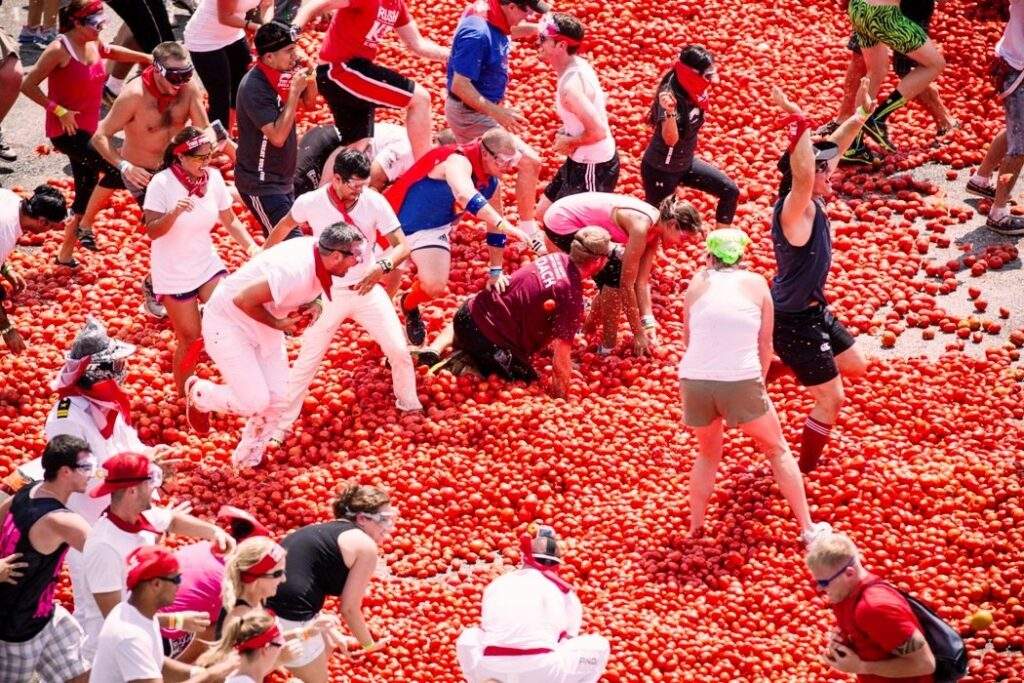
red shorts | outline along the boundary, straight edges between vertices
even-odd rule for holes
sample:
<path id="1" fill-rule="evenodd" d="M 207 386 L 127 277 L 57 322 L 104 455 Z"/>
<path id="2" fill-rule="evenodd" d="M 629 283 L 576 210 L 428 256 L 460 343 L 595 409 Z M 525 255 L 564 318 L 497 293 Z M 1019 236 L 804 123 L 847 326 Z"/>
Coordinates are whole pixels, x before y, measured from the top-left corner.
<path id="1" fill-rule="evenodd" d="M 344 145 L 372 136 L 375 110 L 379 106 L 403 109 L 409 106 L 415 89 L 415 82 L 390 69 L 363 58 L 355 58 L 342 63 L 322 64 L 317 68 L 317 86 L 327 102 Z"/>

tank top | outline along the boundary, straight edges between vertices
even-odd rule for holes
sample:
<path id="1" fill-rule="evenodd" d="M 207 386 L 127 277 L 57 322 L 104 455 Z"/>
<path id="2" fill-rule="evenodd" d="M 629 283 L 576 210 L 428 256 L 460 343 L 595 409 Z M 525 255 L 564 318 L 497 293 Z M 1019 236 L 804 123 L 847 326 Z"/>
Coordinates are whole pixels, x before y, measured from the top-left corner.
<path id="1" fill-rule="evenodd" d="M 776 310 L 780 312 L 801 312 L 815 302 L 823 306 L 828 304 L 823 290 L 831 264 L 832 244 L 829 220 L 819 200 L 814 200 L 815 212 L 810 238 L 804 246 L 796 247 L 788 242 L 782 229 L 780 217 L 784 198 L 780 198 L 773 211 L 771 234 L 778 271 L 772 281 L 771 291 Z"/>
<path id="2" fill-rule="evenodd" d="M 580 135 L 584 130 L 584 125 L 577 116 L 565 108 L 562 101 L 562 90 L 565 83 L 576 75 L 581 79 L 585 93 L 597 112 L 598 120 L 605 134 L 603 139 L 591 144 L 579 147 L 573 151 L 569 158 L 579 163 L 603 163 L 611 160 L 615 153 L 615 143 L 609 128 L 606 107 L 606 97 L 591 65 L 585 60 L 576 58 L 558 80 L 555 97 L 556 112 L 562 121 L 565 133 L 570 136 Z"/>
<path id="3" fill-rule="evenodd" d="M 342 532 L 358 528 L 351 520 L 336 520 L 331 522 L 307 525 L 289 534 L 280 544 L 287 550 L 286 565 L 286 580 L 278 588 L 277 593 L 266 602 L 266 606 L 283 619 L 301 622 L 313 619 L 322 609 L 327 596 L 339 596 L 343 591 L 349 571 L 343 560 L 337 539 Z"/>
<path id="4" fill-rule="evenodd" d="M 688 98 L 672 77 L 670 86 L 676 97 L 677 107 L 675 117 L 679 137 L 677 142 L 671 146 L 667 144 L 662 133 L 662 123 L 670 114 L 656 101 L 654 105 L 656 113 L 653 134 L 642 159 L 643 163 L 655 169 L 669 173 L 683 173 L 691 168 L 698 144 L 699 132 L 705 121 L 705 113 L 702 108 Z"/>
<path id="5" fill-rule="evenodd" d="M 549 207 L 544 216 L 544 224 L 547 229 L 558 235 L 567 235 L 572 234 L 587 226 L 597 226 L 607 229 L 614 243 L 625 244 L 628 240 L 628 234 L 614 221 L 613 212 L 617 209 L 629 209 L 647 216 L 653 225 L 657 220 L 659 215 L 657 209 L 644 201 L 630 195 L 600 192 L 585 192 L 564 197 L 556 201 Z M 652 230 L 649 239 L 654 237 Z"/>
<path id="6" fill-rule="evenodd" d="M 77 112 L 76 121 L 80 130 L 90 134 L 95 133 L 99 122 L 103 88 L 106 81 L 105 62 L 107 51 L 106 46 L 98 42 L 100 58 L 93 64 L 86 64 L 79 59 L 66 35 L 60 34 L 57 39 L 71 58 L 66 66 L 54 68 L 47 78 L 47 97 L 68 110 Z M 52 112 L 46 111 L 45 130 L 47 137 L 54 138 L 64 134 L 59 119 Z"/>
<path id="7" fill-rule="evenodd" d="M 413 184 L 409 189 L 397 213 L 404 234 L 410 235 L 423 230 L 438 228 L 452 225 L 465 213 L 456 207 L 454 194 L 447 180 L 424 177 Z M 490 199 L 498 189 L 499 183 L 498 178 L 490 177 L 484 189 L 480 190 L 480 194 L 486 199 Z"/>
<path id="8" fill-rule="evenodd" d="M 183 32 L 183 44 L 191 52 L 210 52 L 221 49 L 245 37 L 244 29 L 223 24 L 220 20 L 218 14 L 218 0 L 200 0 L 199 4 L 187 23 Z M 259 5 L 260 0 L 237 0 L 237 10 L 243 15 Z"/>
<path id="9" fill-rule="evenodd" d="M 17 584 L 0 583 L 0 641 L 13 642 L 25 642 L 32 639 L 48 624 L 54 612 L 54 595 L 64 557 L 69 546 L 64 542 L 53 553 L 41 554 L 32 545 L 29 538 L 30 530 L 38 521 L 51 512 L 68 509 L 59 501 L 51 497 L 33 498 L 32 493 L 38 486 L 25 486 L 15 495 L 0 532 L 0 558 L 19 552 L 22 556 L 20 561 L 27 563 Z"/>
<path id="10" fill-rule="evenodd" d="M 707 289 L 691 306 L 689 316 L 689 344 L 679 364 L 679 376 L 683 379 L 722 381 L 741 381 L 760 377 L 762 372 L 758 350 L 758 339 L 761 323 L 761 308 L 742 292 L 741 283 L 747 274 L 738 270 L 707 271 L 710 280 Z"/>

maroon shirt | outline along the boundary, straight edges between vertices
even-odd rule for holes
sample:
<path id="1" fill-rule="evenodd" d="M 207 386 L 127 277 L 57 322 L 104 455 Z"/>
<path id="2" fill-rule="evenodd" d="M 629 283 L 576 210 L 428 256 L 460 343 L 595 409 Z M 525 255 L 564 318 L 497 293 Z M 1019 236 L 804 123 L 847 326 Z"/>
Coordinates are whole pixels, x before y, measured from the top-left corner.
<path id="1" fill-rule="evenodd" d="M 579 269 L 570 260 L 567 254 L 559 252 L 544 256 L 521 268 L 512 275 L 510 284 L 504 293 L 499 294 L 492 290 L 482 291 L 471 300 L 469 307 L 471 318 L 483 335 L 493 343 L 512 352 L 520 360 L 528 362 L 532 354 L 547 346 L 552 339 L 560 339 L 571 343 L 582 325 L 583 310 L 582 279 Z"/>

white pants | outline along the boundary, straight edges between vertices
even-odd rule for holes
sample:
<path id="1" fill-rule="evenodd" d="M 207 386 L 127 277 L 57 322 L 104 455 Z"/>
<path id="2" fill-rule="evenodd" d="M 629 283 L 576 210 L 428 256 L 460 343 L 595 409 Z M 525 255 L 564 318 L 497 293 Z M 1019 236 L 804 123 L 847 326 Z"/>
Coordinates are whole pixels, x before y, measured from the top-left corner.
<path id="1" fill-rule="evenodd" d="M 258 344 L 250 335 L 227 316 L 207 308 L 202 318 L 202 332 L 206 351 L 217 367 L 225 381 L 223 385 L 200 379 L 192 386 L 192 399 L 199 410 L 248 416 L 278 414 L 285 406 L 289 368 L 283 334 L 278 344 Z"/>
<path id="2" fill-rule="evenodd" d="M 405 336 L 394 306 L 382 286 L 375 286 L 366 295 L 359 295 L 355 290 L 335 288 L 330 301 L 323 300 L 324 308 L 317 320 L 302 335 L 300 352 L 291 368 L 287 392 L 288 401 L 279 425 L 283 429 L 289 427 L 301 413 L 304 398 L 338 328 L 349 317 L 360 325 L 381 348 L 390 362 L 396 405 L 401 410 L 418 410 L 422 407 L 418 398 L 413 361 L 406 345 Z"/>
<path id="3" fill-rule="evenodd" d="M 610 654 L 610 648 L 607 639 L 599 635 L 585 635 L 562 640 L 551 653 L 520 656 L 483 656 L 482 633 L 479 628 L 471 628 L 464 631 L 456 641 L 457 657 L 466 683 L 481 683 L 493 679 L 506 683 L 596 683 L 603 674 Z"/>

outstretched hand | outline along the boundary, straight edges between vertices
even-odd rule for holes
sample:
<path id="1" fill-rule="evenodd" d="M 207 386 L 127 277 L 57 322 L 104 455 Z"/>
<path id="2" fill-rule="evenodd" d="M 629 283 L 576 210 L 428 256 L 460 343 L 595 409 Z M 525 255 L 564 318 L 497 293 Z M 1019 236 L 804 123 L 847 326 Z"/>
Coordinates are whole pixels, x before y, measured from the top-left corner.
<path id="1" fill-rule="evenodd" d="M 784 92 L 777 86 L 772 86 L 772 98 L 776 105 L 781 109 L 789 113 L 796 114 L 801 113 L 800 107 L 788 99 Z"/>
<path id="2" fill-rule="evenodd" d="M 858 107 L 868 112 L 872 112 L 874 101 L 874 99 L 869 91 L 869 80 L 867 77 L 863 77 L 860 81 L 856 95 L 856 102 Z"/>

